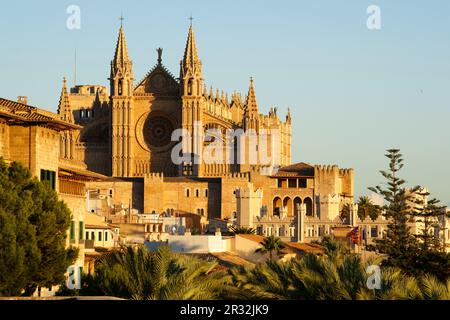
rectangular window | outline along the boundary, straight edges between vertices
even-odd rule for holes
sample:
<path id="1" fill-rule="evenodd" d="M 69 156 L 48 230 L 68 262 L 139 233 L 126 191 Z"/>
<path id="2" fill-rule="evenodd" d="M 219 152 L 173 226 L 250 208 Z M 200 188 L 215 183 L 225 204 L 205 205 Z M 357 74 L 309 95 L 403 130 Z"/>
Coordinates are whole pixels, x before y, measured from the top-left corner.
<path id="1" fill-rule="evenodd" d="M 300 179 L 298 180 L 299 186 L 299 188 L 306 188 L 307 186 L 307 179 Z"/>
<path id="2" fill-rule="evenodd" d="M 83 240 L 84 230 L 84 222 L 80 221 L 79 224 L 79 240 Z"/>
<path id="3" fill-rule="evenodd" d="M 102 233 L 100 230 L 98 233 L 98 241 L 102 241 Z"/>
<path id="4" fill-rule="evenodd" d="M 95 234 L 92 230 L 91 235 L 91 240 L 95 240 Z"/>
<path id="5" fill-rule="evenodd" d="M 377 227 L 372 227 L 371 230 L 371 237 L 373 238 L 377 238 L 378 236 L 378 232 Z"/>
<path id="6" fill-rule="evenodd" d="M 43 182 L 48 182 L 50 186 L 53 190 L 55 190 L 56 184 L 56 172 L 48 170 L 41 169 L 40 176 L 40 180 Z"/>
<path id="7" fill-rule="evenodd" d="M 108 231 L 105 231 L 105 241 L 108 241 Z"/>
<path id="8" fill-rule="evenodd" d="M 86 240 L 89 240 L 89 233 L 90 232 L 86 231 L 85 236 L 86 236 Z"/>
<path id="9" fill-rule="evenodd" d="M 288 179 L 288 188 L 297 188 L 297 183 L 296 179 Z"/>
<path id="10" fill-rule="evenodd" d="M 74 221 L 71 221 L 70 228 L 70 240 L 75 240 L 75 225 Z"/>

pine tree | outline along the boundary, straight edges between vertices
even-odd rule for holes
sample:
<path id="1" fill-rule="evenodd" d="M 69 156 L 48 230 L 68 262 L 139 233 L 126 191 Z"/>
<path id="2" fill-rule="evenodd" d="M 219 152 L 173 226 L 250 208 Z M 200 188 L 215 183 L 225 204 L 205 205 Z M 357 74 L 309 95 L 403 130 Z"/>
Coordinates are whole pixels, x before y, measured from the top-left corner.
<path id="1" fill-rule="evenodd" d="M 57 199 L 57 193 L 47 185 L 31 177 L 30 171 L 14 161 L 9 165 L 0 157 L 0 296 L 17 296 L 22 294 L 31 295 L 38 286 L 47 287 L 58 284 L 63 280 L 65 272 L 76 256 L 76 250 L 65 248 L 66 233 L 70 225 L 71 215 L 69 210 L 65 204 Z"/>
<path id="2" fill-rule="evenodd" d="M 407 192 L 405 186 L 406 181 L 399 177 L 399 171 L 404 167 L 402 155 L 398 149 L 390 149 L 385 156 L 389 159 L 389 170 L 380 172 L 386 180 L 387 187 L 378 186 L 373 188 L 368 189 L 383 196 L 386 203 L 382 208 L 384 217 L 389 221 L 386 234 L 384 238 L 376 241 L 376 247 L 379 252 L 388 256 L 384 263 L 386 265 L 398 267 L 407 272 L 411 273 L 415 273 L 414 266 L 418 256 L 418 241 L 411 233 L 408 224 L 412 216 L 411 213 L 412 209 L 409 203 L 411 203 L 411 193 Z M 417 186 L 413 191 L 417 191 Z"/>

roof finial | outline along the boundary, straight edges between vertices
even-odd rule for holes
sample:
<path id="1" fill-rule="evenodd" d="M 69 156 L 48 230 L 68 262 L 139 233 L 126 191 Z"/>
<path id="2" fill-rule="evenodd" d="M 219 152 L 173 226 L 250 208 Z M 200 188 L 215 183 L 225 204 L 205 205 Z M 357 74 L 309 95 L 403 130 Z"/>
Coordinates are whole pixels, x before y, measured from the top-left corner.
<path id="1" fill-rule="evenodd" d="M 192 15 L 192 12 L 189 18 L 188 18 L 190 21 L 190 25 L 192 28 L 192 22 L 194 19 Z"/>
<path id="2" fill-rule="evenodd" d="M 158 65 L 161 65 L 162 63 L 162 55 L 163 49 L 161 48 L 157 48 L 158 58 Z"/>
<path id="3" fill-rule="evenodd" d="M 121 22 L 121 28 L 123 25 L 123 20 L 125 20 L 125 18 L 123 18 L 123 13 L 121 13 L 121 15 L 119 19 Z"/>

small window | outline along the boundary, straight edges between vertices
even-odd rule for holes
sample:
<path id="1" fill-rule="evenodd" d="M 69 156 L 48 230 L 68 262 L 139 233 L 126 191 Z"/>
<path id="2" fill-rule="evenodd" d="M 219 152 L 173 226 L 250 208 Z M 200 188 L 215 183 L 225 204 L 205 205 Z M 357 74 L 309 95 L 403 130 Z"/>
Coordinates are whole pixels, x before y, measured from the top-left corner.
<path id="1" fill-rule="evenodd" d="M 108 241 L 108 233 L 109 232 L 105 231 L 105 241 Z"/>
<path id="2" fill-rule="evenodd" d="M 75 240 L 75 222 L 73 221 L 71 221 L 70 228 L 70 240 Z"/>
<path id="3" fill-rule="evenodd" d="M 86 236 L 86 240 L 89 240 L 89 232 L 86 231 L 85 236 Z"/>
<path id="4" fill-rule="evenodd" d="M 122 91 L 123 83 L 121 78 L 118 83 L 118 95 L 120 96 L 122 95 Z"/>
<path id="5" fill-rule="evenodd" d="M 84 230 L 84 222 L 80 221 L 79 222 L 79 240 L 83 240 Z"/>
<path id="6" fill-rule="evenodd" d="M 56 173 L 55 171 L 45 170 L 41 169 L 41 179 L 39 179 L 43 182 L 47 182 L 53 190 L 55 190 L 56 184 Z"/>
<path id="7" fill-rule="evenodd" d="M 100 230 L 98 233 L 98 241 L 102 241 L 102 233 Z"/>
<path id="8" fill-rule="evenodd" d="M 186 197 L 189 198 L 190 196 L 190 189 L 186 189 Z"/>
<path id="9" fill-rule="evenodd" d="M 278 188 L 282 188 L 283 186 L 283 179 L 278 179 Z"/>
<path id="10" fill-rule="evenodd" d="M 95 234 L 93 230 L 91 233 L 91 240 L 95 240 Z"/>
<path id="11" fill-rule="evenodd" d="M 371 230 L 371 237 L 373 238 L 377 238 L 378 234 L 378 232 L 377 227 L 372 227 Z"/>
<path id="12" fill-rule="evenodd" d="M 299 186 L 299 188 L 306 188 L 307 186 L 307 179 L 300 179 L 298 180 Z"/>
<path id="13" fill-rule="evenodd" d="M 196 192 L 196 197 L 199 197 L 199 189 L 196 189 L 195 194 Z"/>
<path id="14" fill-rule="evenodd" d="M 297 183 L 296 179 L 289 179 L 288 182 L 288 188 L 297 188 Z"/>
<path id="15" fill-rule="evenodd" d="M 207 199 L 208 195 L 208 189 L 205 189 L 205 196 Z"/>

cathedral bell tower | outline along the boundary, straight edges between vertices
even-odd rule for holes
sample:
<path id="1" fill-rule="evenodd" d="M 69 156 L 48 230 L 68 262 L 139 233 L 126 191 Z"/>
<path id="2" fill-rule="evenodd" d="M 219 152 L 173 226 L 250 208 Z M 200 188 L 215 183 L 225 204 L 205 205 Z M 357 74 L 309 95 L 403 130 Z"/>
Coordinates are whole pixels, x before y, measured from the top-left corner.
<path id="1" fill-rule="evenodd" d="M 199 59 L 192 25 L 191 23 L 189 31 L 184 55 L 180 65 L 180 92 L 182 103 L 182 128 L 189 133 L 189 139 L 183 138 L 183 156 L 186 161 L 180 166 L 179 175 L 191 175 L 198 176 L 202 175 L 202 166 L 203 128 L 201 121 L 203 117 L 203 97 L 202 92 L 203 88 L 202 69 L 202 63 Z"/>
<path id="2" fill-rule="evenodd" d="M 110 85 L 110 96 L 111 110 L 110 112 L 111 134 L 110 152 L 112 161 L 111 166 L 111 172 L 113 177 L 129 177 L 133 175 L 132 154 L 132 139 L 134 135 L 133 106 L 133 73 L 132 62 L 129 57 L 124 32 L 123 25 L 121 24 L 114 57 L 111 62 Z"/>

